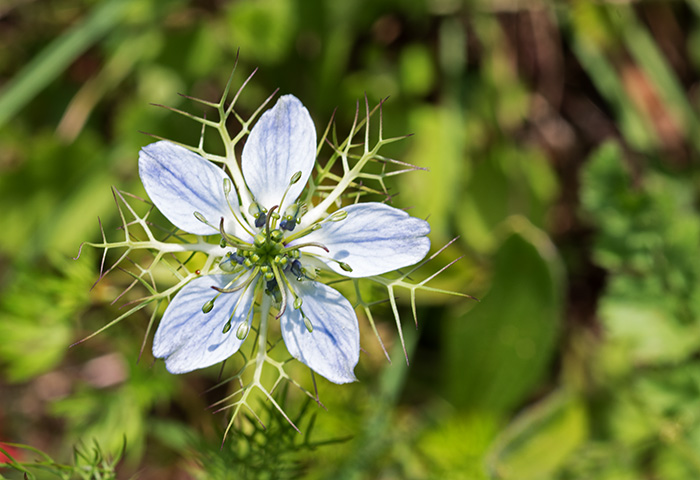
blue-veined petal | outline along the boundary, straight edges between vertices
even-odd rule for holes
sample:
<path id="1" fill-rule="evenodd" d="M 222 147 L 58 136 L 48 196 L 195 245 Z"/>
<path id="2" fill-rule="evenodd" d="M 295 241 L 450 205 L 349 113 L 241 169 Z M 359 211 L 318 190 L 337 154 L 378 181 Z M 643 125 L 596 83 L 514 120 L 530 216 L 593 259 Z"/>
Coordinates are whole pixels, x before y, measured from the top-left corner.
<path id="1" fill-rule="evenodd" d="M 238 329 L 243 322 L 250 324 L 252 317 L 251 305 L 254 299 L 254 283 L 247 288 L 231 293 L 222 293 L 209 313 L 203 313 L 202 306 L 218 293 L 211 286 L 225 288 L 233 275 L 211 275 L 196 278 L 180 290 L 167 308 L 154 337 L 153 346 L 153 353 L 156 358 L 165 358 L 166 367 L 171 373 L 178 374 L 210 366 L 225 360 L 236 352 L 244 341 L 237 337 Z M 223 333 L 224 327 L 236 308 L 231 323 L 231 327 L 227 333 Z"/>
<path id="2" fill-rule="evenodd" d="M 353 271 L 343 270 L 338 263 L 321 258 L 331 269 L 343 275 L 356 278 L 382 274 L 416 263 L 425 257 L 430 247 L 430 241 L 426 236 L 430 231 L 430 226 L 426 221 L 411 216 L 403 211 L 382 203 L 364 203 L 347 206 L 341 209 L 347 212 L 347 217 L 343 220 L 335 222 L 327 221 L 322 223 L 321 228 L 292 243 L 317 242 L 326 246 L 329 250 L 328 254 L 315 247 L 306 247 L 301 250 L 326 256 L 349 265 Z"/>
<path id="3" fill-rule="evenodd" d="M 303 301 L 301 310 L 294 310 L 294 297 L 288 294 L 288 303 L 286 311 L 280 319 L 281 332 L 289 353 L 317 373 L 331 381 L 340 384 L 356 381 L 353 371 L 359 359 L 359 330 L 357 317 L 351 305 L 338 291 L 319 282 L 309 281 L 299 282 L 290 278 L 290 281 Z M 311 333 L 306 326 L 301 311 L 307 316 L 312 326 Z"/>
<path id="4" fill-rule="evenodd" d="M 194 216 L 194 212 L 200 212 L 208 222 L 218 229 L 221 217 L 225 217 L 225 230 L 241 237 L 242 229 L 235 221 L 224 193 L 224 179 L 229 178 L 223 170 L 200 156 L 182 147 L 166 141 L 160 141 L 146 146 L 139 153 L 139 173 L 148 196 L 165 217 L 177 227 L 187 232 L 202 235 L 215 234 L 217 230 L 204 224 Z M 239 207 L 235 190 L 232 185 L 229 197 L 234 211 L 238 215 Z"/>
<path id="5" fill-rule="evenodd" d="M 286 95 L 279 98 L 274 107 L 264 113 L 255 125 L 245 143 L 242 154 L 242 172 L 248 187 L 258 203 L 267 209 L 279 204 L 292 176 L 298 171 L 302 172 L 300 180 L 290 188 L 283 205 L 278 210 L 284 214 L 286 207 L 292 204 L 301 193 L 313 168 L 316 155 L 316 134 L 314 124 L 307 110 L 299 100 L 292 95 Z"/>

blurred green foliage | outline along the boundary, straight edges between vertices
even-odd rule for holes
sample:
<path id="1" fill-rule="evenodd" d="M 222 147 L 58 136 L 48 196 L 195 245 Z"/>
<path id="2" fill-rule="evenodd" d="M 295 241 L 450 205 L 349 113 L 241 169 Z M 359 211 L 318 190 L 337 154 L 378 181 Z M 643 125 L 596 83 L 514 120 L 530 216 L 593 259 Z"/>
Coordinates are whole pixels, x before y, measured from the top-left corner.
<path id="1" fill-rule="evenodd" d="M 210 0 L 58 0 L 51 2 L 8 0 L 0 6 L 0 109 L 0 441 L 33 445 L 52 454 L 45 461 L 71 478 L 86 478 L 68 467 L 72 444 L 90 445 L 81 466 L 118 458 L 126 438 L 121 478 L 244 478 L 362 478 L 683 480 L 700 476 L 700 262 L 698 72 L 700 68 L 700 2 L 670 3 L 462 1 Z M 434 250 L 459 236 L 437 259 L 442 266 L 463 255 L 434 285 L 477 295 L 479 303 L 430 294 L 419 298 L 418 329 L 403 326 L 412 363 L 406 367 L 387 305 L 379 305 L 374 318 L 394 362 L 388 364 L 365 319 L 361 317 L 363 353 L 358 371 L 361 383 L 339 387 L 318 381 L 318 391 L 326 412 L 292 389 L 281 396 L 290 411 L 299 413 L 300 436 L 274 415 L 263 414 L 264 429 L 252 416 L 220 450 L 225 415 L 206 408 L 236 388 L 218 384 L 218 367 L 180 377 L 167 374 L 160 363 L 151 366 L 147 310 L 88 342 L 68 347 L 126 311 L 119 306 L 139 296 L 131 291 L 112 304 L 132 279 L 117 271 L 98 282 L 101 254 L 87 250 L 74 262 L 80 241 L 99 239 L 98 215 L 108 236 L 119 224 L 109 186 L 144 196 L 135 168 L 138 149 L 152 140 L 140 131 L 192 143 L 200 136 L 197 127 L 149 103 L 188 108 L 177 93 L 216 100 L 241 50 L 235 85 L 259 68 L 237 105 L 251 113 L 275 88 L 303 99 L 321 132 L 335 110 L 339 131 L 347 130 L 366 93 L 370 105 L 390 95 L 382 111 L 387 136 L 415 135 L 388 148 L 389 156 L 429 169 L 404 176 L 391 185 L 395 204 L 431 221 Z M 0 478 L 23 478 L 22 469 L 0 468 Z M 33 462 L 36 457 L 22 449 L 12 452 L 19 462 Z M 52 474 L 31 470 L 40 479 Z"/>

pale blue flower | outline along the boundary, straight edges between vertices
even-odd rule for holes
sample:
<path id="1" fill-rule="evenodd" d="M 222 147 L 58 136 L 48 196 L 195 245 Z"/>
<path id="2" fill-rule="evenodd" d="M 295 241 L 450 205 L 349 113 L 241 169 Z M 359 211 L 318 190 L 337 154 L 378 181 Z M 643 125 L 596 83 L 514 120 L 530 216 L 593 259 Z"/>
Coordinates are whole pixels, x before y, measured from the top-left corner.
<path id="1" fill-rule="evenodd" d="M 184 231 L 199 235 L 222 235 L 221 261 L 211 274 L 195 278 L 181 289 L 168 306 L 154 337 L 153 352 L 155 357 L 165 359 L 167 369 L 173 373 L 184 373 L 221 362 L 235 353 L 245 340 L 262 294 L 270 296 L 277 309 L 281 332 L 289 353 L 319 374 L 336 383 L 355 381 L 354 369 L 359 359 L 359 327 L 353 305 L 336 290 L 320 282 L 319 272 L 325 269 L 352 278 L 380 275 L 418 262 L 428 253 L 429 223 L 383 203 L 358 203 L 316 218 L 304 218 L 306 207 L 297 201 L 314 168 L 316 152 L 316 132 L 309 113 L 297 98 L 287 95 L 280 98 L 274 107 L 263 114 L 252 130 L 243 148 L 241 168 L 249 192 L 237 192 L 223 169 L 186 149 L 163 140 L 142 148 L 139 159 L 140 177 L 150 198 L 167 219 Z"/>

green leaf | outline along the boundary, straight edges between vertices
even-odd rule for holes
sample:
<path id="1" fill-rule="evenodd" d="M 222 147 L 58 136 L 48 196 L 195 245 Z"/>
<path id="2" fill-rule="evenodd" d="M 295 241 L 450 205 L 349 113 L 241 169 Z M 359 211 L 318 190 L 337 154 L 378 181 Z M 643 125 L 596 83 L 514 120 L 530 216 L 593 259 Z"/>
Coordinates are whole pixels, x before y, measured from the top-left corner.
<path id="1" fill-rule="evenodd" d="M 459 202 L 460 208 L 455 210 L 461 234 L 473 248 L 483 252 L 491 252 L 496 248 L 498 239 L 494 235 L 494 229 L 511 215 L 523 215 L 539 228 L 544 226 L 547 211 L 557 192 L 557 181 L 546 158 L 537 151 L 520 147 L 505 141 L 488 150 L 475 161 L 471 176 Z"/>
<path id="2" fill-rule="evenodd" d="M 14 78 L 5 88 L 0 96 L 0 127 L 11 118 L 42 89 L 49 84 L 78 56 L 93 44 L 102 36 L 121 22 L 132 2 L 128 0 L 108 0 L 97 5 L 87 18 L 46 47 L 42 52 L 31 60 Z"/>
<path id="3" fill-rule="evenodd" d="M 559 258 L 553 245 L 547 236 L 521 217 L 510 219 L 508 226 L 513 230 L 503 242 L 494 259 L 494 272 L 491 291 L 467 314 L 455 319 L 447 326 L 445 341 L 446 346 L 448 399 L 457 405 L 468 409 L 485 410 L 504 413 L 518 405 L 541 380 L 549 365 L 562 318 L 562 301 L 564 282 Z"/>
<path id="4" fill-rule="evenodd" d="M 578 399 L 562 392 L 551 395 L 519 415 L 502 433 L 490 455 L 488 466 L 495 478 L 502 479 L 532 480 L 548 478 L 548 475 L 554 473 L 586 439 L 588 434 L 587 415 L 583 403 Z"/>

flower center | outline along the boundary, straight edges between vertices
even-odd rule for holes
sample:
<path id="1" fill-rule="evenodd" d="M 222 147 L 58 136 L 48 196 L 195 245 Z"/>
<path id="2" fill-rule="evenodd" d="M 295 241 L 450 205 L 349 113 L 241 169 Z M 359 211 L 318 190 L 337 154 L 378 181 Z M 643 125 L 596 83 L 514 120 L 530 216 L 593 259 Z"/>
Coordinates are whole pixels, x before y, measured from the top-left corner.
<path id="1" fill-rule="evenodd" d="M 258 268 L 268 282 L 274 279 L 274 268 L 284 269 L 295 257 L 298 257 L 298 250 L 293 250 L 285 253 L 285 248 L 282 242 L 284 234 L 281 230 L 277 229 L 270 231 L 268 227 L 264 233 L 260 232 L 254 237 L 253 249 L 249 250 L 240 250 L 236 253 L 243 259 L 242 263 L 247 269 Z"/>

